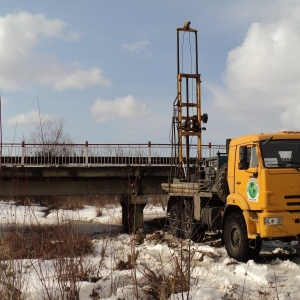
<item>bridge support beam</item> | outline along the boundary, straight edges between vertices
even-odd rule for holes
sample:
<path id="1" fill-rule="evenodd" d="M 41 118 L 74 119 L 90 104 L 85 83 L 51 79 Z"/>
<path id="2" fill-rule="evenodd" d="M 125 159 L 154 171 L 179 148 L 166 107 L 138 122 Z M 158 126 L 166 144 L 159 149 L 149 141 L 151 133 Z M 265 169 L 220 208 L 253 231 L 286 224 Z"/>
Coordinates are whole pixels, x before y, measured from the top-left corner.
<path id="1" fill-rule="evenodd" d="M 121 200 L 122 212 L 122 228 L 124 233 L 134 234 L 139 231 L 143 229 L 143 220 L 144 222 L 143 214 L 143 210 L 148 202 L 148 196 L 146 195 L 124 195 Z"/>

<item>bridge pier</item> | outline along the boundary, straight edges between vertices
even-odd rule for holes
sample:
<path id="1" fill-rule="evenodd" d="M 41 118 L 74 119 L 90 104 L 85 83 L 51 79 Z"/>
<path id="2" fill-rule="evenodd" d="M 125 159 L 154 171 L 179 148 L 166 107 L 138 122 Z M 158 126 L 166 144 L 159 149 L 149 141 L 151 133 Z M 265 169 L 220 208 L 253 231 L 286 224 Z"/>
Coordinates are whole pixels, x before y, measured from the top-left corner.
<path id="1" fill-rule="evenodd" d="M 124 195 L 120 202 L 121 202 L 122 210 L 122 228 L 124 233 L 132 233 L 134 234 L 143 228 L 143 210 L 148 202 L 148 198 L 147 195 Z"/>

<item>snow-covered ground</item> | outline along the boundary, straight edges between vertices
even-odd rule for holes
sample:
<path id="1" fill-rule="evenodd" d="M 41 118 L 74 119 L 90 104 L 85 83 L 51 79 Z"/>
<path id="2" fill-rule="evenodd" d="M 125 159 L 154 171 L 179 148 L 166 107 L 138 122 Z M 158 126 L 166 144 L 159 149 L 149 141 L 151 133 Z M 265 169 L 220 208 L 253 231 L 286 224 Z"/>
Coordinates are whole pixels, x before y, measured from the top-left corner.
<path id="1" fill-rule="evenodd" d="M 108 234 L 100 234 L 93 242 L 95 249 L 95 254 L 77 258 L 65 258 L 62 265 L 62 260 L 28 259 L 16 260 L 10 263 L 10 267 L 23 275 L 17 280 L 17 273 L 13 281 L 15 286 L 22 295 L 11 299 L 57 299 L 76 299 L 68 297 L 72 288 L 79 291 L 79 299 L 167 299 L 222 299 L 300 299 L 300 258 L 297 253 L 293 256 L 284 255 L 286 249 L 290 255 L 293 251 L 299 251 L 299 246 L 294 243 L 288 244 L 275 241 L 263 243 L 262 255 L 257 262 L 239 263 L 229 258 L 225 250 L 216 239 L 213 247 L 211 240 L 206 243 L 197 243 L 179 240 L 162 231 L 158 231 L 144 235 L 129 235 L 120 233 Z M 64 223 L 70 221 L 84 221 L 99 227 L 99 233 L 102 226 L 106 228 L 121 228 L 121 207 L 107 206 L 103 208 L 101 216 L 95 207 L 87 206 L 83 209 L 78 211 L 56 210 L 45 216 L 42 206 L 16 206 L 11 203 L 1 203 L 0 208 L 0 222 L 4 228 L 8 224 L 24 225 Z M 148 205 L 144 211 L 145 219 L 161 217 L 166 214 L 161 207 Z M 68 276 L 62 280 L 65 270 L 69 270 L 74 264 L 85 273 L 82 280 L 76 279 L 72 281 Z M 0 285 L 7 285 L 0 271 Z M 0 268 L 4 262 L 0 262 Z"/>

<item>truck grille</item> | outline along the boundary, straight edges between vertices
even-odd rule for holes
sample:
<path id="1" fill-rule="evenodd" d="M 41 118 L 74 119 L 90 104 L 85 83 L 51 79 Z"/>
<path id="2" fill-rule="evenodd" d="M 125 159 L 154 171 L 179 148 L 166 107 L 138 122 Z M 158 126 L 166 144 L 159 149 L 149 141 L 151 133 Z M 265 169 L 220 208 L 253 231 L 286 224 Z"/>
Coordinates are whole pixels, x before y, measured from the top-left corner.
<path id="1" fill-rule="evenodd" d="M 287 202 L 287 204 L 286 202 L 287 206 L 300 206 L 300 202 Z"/>
<path id="2" fill-rule="evenodd" d="M 286 199 L 300 199 L 300 195 L 287 195 L 283 197 Z"/>
<path id="3" fill-rule="evenodd" d="M 292 201 L 288 201 L 286 202 L 287 206 L 300 206 L 300 195 L 287 195 L 283 197 L 287 200 L 299 200 L 296 202 Z"/>

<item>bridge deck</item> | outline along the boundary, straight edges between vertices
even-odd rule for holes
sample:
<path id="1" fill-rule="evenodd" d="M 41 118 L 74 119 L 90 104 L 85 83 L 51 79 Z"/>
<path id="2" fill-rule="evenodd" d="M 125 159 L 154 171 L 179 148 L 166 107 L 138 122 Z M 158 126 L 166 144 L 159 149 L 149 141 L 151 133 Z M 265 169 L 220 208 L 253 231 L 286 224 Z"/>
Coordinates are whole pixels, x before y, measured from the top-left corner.
<path id="1" fill-rule="evenodd" d="M 137 188 L 144 194 L 154 194 L 165 193 L 161 188 L 161 183 L 168 182 L 170 175 L 170 166 L 175 164 L 174 155 L 174 149 L 171 145 L 163 144 L 106 145 L 72 144 L 65 145 L 37 144 L 23 144 L 3 144 L 1 149 L 0 164 L 0 196 L 39 195 L 79 195 L 126 194 Z M 224 150 L 222 146 L 208 146 L 203 148 L 208 157 Z M 191 155 L 196 155 L 196 151 L 191 151 Z"/>

